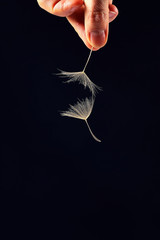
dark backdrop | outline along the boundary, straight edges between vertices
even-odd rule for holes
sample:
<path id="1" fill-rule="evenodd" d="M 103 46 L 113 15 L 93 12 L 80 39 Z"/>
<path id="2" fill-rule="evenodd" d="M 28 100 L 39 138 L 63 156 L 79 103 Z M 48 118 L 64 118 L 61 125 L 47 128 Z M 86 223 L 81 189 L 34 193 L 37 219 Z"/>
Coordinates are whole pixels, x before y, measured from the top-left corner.
<path id="1" fill-rule="evenodd" d="M 104 48 L 93 54 L 87 69 L 87 73 L 95 83 L 102 86 L 103 90 L 97 96 L 93 112 L 89 119 L 91 127 L 97 136 L 102 139 L 102 143 L 95 142 L 91 137 L 83 121 L 61 117 L 58 111 L 67 109 L 69 103 L 75 103 L 78 97 L 86 96 L 87 92 L 78 84 L 63 84 L 61 79 L 51 73 L 56 73 L 58 68 L 68 71 L 77 71 L 83 68 L 89 52 L 72 28 L 65 19 L 53 16 L 40 9 L 35 0 L 31 1 L 1 1 L 0 5 L 1 11 L 1 43 L 0 47 L 1 57 L 1 120 L 2 157 L 1 162 L 1 205 L 4 215 L 1 214 L 6 237 L 10 232 L 15 238 L 19 236 L 23 239 L 33 236 L 36 240 L 41 236 L 45 239 L 103 240 L 107 239 L 112 240 L 121 239 L 126 240 L 159 239 L 158 206 L 160 202 L 159 181 L 160 176 L 158 162 L 159 151 L 158 118 L 159 108 L 160 26 L 158 19 L 158 11 L 156 5 L 143 2 L 114 1 L 120 12 L 116 21 L 110 24 L 110 32 L 108 44 Z"/>

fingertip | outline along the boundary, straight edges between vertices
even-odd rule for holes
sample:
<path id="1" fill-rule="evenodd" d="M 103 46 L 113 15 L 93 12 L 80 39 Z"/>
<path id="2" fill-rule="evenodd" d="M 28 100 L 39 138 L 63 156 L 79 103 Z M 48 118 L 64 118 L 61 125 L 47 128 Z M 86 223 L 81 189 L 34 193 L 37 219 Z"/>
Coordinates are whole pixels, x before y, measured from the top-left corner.
<path id="1" fill-rule="evenodd" d="M 92 31 L 88 33 L 88 39 L 90 44 L 97 50 L 100 48 L 101 48 L 106 44 L 107 40 L 107 31 L 103 30 L 95 30 L 97 31 Z"/>
<path id="2" fill-rule="evenodd" d="M 116 13 L 117 15 L 119 12 L 119 11 L 117 7 L 115 5 L 111 4 L 109 6 L 109 10 Z"/>
<path id="3" fill-rule="evenodd" d="M 114 5 L 113 4 L 109 5 L 109 15 L 111 14 L 113 15 L 113 14 L 116 16 L 119 14 L 119 11 L 118 8 Z M 110 17 L 110 16 L 109 16 Z"/>

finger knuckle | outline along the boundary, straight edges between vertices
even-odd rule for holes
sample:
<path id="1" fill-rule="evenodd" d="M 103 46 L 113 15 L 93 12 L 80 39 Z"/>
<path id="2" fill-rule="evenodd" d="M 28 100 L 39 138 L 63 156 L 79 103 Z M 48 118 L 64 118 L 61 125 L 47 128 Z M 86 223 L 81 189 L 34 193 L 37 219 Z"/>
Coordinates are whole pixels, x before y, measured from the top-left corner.
<path id="1" fill-rule="evenodd" d="M 62 12 L 66 10 L 67 6 L 67 2 L 65 1 L 66 2 L 61 2 L 61 10 Z"/>
<path id="2" fill-rule="evenodd" d="M 106 21 L 107 15 L 105 11 L 94 10 L 94 11 L 89 12 L 89 13 L 88 17 L 94 22 L 98 23 Z"/>

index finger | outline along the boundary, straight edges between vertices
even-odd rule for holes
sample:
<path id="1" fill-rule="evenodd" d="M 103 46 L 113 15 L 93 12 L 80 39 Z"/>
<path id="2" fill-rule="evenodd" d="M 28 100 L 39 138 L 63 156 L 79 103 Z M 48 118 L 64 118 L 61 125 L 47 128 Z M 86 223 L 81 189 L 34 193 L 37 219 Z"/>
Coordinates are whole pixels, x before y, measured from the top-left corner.
<path id="1" fill-rule="evenodd" d="M 83 0 L 37 0 L 39 6 L 48 12 L 55 15 L 62 17 L 66 17 L 70 15 L 83 5 Z"/>

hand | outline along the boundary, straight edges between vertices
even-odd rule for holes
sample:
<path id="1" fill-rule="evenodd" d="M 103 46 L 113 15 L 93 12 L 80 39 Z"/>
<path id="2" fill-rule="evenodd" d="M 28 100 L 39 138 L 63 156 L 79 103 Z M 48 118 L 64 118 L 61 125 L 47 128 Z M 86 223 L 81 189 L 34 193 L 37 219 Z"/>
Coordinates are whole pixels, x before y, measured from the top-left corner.
<path id="1" fill-rule="evenodd" d="M 112 0 L 55 0 L 37 0 L 40 7 L 52 14 L 63 17 L 66 17 L 75 30 L 88 48 L 91 49 L 93 46 L 93 50 L 98 50 L 106 44 L 108 37 L 109 27 L 109 23 L 113 21 L 118 15 L 118 10 L 115 5 L 112 4 Z"/>

